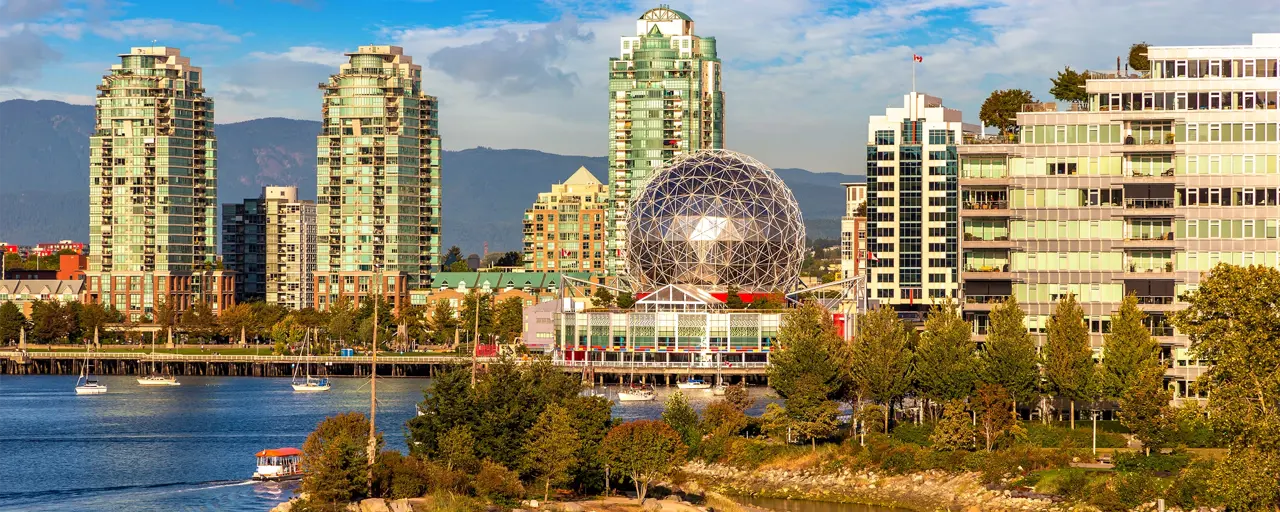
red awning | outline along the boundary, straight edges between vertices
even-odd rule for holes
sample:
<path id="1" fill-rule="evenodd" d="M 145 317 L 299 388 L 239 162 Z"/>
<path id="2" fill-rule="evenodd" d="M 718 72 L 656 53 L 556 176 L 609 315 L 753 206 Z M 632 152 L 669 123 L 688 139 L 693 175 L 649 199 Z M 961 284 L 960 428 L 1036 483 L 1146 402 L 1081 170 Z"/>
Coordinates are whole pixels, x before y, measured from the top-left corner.
<path id="1" fill-rule="evenodd" d="M 254 456 L 259 457 L 275 457 L 298 456 L 302 455 L 302 451 L 296 448 L 288 447 L 283 448 L 267 449 L 259 452 Z"/>

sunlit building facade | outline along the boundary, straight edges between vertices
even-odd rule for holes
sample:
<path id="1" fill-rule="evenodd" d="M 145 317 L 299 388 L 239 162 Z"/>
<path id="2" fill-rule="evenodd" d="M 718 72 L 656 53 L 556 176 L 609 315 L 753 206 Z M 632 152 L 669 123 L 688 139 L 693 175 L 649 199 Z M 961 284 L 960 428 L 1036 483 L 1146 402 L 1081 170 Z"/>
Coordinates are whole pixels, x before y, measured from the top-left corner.
<path id="1" fill-rule="evenodd" d="M 979 337 L 986 334 L 992 304 L 1012 294 L 1027 312 L 1026 323 L 1033 332 L 1043 333 L 1054 304 L 1066 294 L 1074 294 L 1083 305 L 1095 347 L 1101 347 L 1111 316 L 1127 293 L 1136 295 L 1169 368 L 1166 380 L 1179 398 L 1198 396 L 1192 383 L 1207 367 L 1187 351 L 1188 340 L 1168 323 L 1170 313 L 1185 306 L 1178 297 L 1196 287 L 1203 273 L 1220 263 L 1280 266 L 1280 112 L 1276 107 L 1280 85 L 1280 34 L 1255 34 L 1251 46 L 1149 47 L 1151 70 L 1131 74 L 1091 73 L 1086 85 L 1089 101 L 1060 112 L 1055 105 L 1027 105 L 1019 115 L 1017 141 L 976 139 L 961 147 L 961 188 L 965 311 Z"/>
<path id="2" fill-rule="evenodd" d="M 563 183 L 553 185 L 551 191 L 539 193 L 535 203 L 525 211 L 523 222 L 523 263 L 526 270 L 541 272 L 588 272 L 600 276 L 604 276 L 607 247 L 605 226 L 608 203 L 608 186 L 603 184 L 585 167 L 581 167 Z"/>

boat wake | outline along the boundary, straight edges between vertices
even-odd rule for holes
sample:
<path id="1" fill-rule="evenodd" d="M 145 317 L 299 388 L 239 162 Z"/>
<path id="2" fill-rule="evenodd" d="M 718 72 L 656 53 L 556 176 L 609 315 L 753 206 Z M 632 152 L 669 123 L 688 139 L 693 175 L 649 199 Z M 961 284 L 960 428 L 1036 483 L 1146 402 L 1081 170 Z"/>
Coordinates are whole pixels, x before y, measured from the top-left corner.
<path id="1" fill-rule="evenodd" d="M 220 488 L 251 485 L 256 482 L 250 480 L 223 480 L 200 482 L 179 482 L 145 485 L 109 486 L 22 492 L 0 492 L 0 511 L 15 510 L 33 510 L 38 506 L 52 506 L 56 509 L 64 509 L 78 500 L 92 499 L 96 503 L 103 503 L 99 500 L 111 501 L 111 497 L 127 498 L 143 495 L 156 495 L 202 491 Z"/>

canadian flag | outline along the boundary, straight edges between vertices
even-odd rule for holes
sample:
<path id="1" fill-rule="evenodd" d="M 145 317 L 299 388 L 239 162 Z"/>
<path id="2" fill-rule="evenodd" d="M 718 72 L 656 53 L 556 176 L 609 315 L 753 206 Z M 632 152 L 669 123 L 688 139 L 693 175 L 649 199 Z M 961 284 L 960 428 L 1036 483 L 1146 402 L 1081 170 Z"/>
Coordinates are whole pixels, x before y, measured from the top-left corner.
<path id="1" fill-rule="evenodd" d="M 923 61 L 923 57 L 917 54 L 913 54 L 913 61 L 918 63 L 922 63 Z"/>
<path id="2" fill-rule="evenodd" d="M 868 259 L 871 261 L 878 261 L 878 257 L 872 252 L 868 251 Z"/>

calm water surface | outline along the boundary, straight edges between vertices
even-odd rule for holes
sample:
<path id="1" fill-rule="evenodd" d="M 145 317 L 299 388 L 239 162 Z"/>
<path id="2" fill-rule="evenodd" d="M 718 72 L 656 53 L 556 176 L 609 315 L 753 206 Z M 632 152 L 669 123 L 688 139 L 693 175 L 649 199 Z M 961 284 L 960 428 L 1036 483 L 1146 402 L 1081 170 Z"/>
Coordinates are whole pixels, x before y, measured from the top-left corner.
<path id="1" fill-rule="evenodd" d="M 265 448 L 302 445 L 308 433 L 326 416 L 345 411 L 368 412 L 368 388 L 366 379 L 331 379 L 334 388 L 328 393 L 293 393 L 287 378 L 180 377 L 181 387 L 139 387 L 133 377 L 99 377 L 110 391 L 102 396 L 75 396 L 75 376 L 0 376 L 0 511 L 110 510 L 117 511 L 241 510 L 264 511 L 292 496 L 295 484 L 256 483 L 249 480 L 255 468 L 254 453 Z M 404 424 L 415 412 L 414 404 L 421 400 L 426 379 L 378 379 L 378 423 L 388 449 L 405 450 Z M 658 401 L 615 405 L 614 416 L 625 420 L 657 418 L 670 391 L 659 389 Z M 694 408 L 701 409 L 714 398 L 702 391 L 686 392 Z M 753 389 L 758 401 L 751 414 L 762 413 L 767 389 Z"/>

